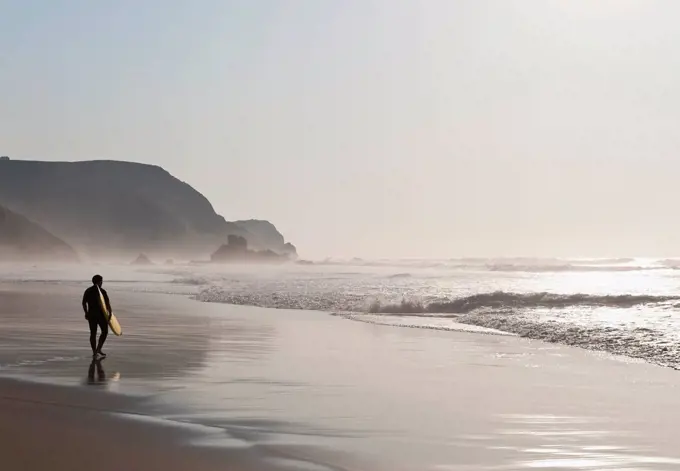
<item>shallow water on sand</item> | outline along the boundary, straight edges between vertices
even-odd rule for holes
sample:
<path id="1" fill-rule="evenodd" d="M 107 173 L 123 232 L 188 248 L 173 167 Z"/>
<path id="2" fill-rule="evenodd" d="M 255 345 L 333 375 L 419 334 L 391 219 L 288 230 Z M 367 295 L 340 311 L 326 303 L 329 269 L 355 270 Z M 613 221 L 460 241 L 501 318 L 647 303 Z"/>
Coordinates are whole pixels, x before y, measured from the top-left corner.
<path id="1" fill-rule="evenodd" d="M 595 353 L 506 336 L 405 329 L 354 322 L 316 312 L 276 310 L 200 303 L 183 296 L 131 292 L 108 285 L 115 311 L 125 329 L 122 337 L 111 336 L 105 349 L 111 355 L 97 367 L 88 359 L 87 326 L 79 310 L 81 288 L 71 284 L 33 283 L 27 286 L 5 285 L 0 286 L 0 375 L 89 387 L 145 398 L 137 409 L 126 411 L 138 420 L 155 420 L 163 423 L 200 425 L 206 432 L 199 446 L 229 446 L 262 450 L 263 470 L 267 462 L 296 469 L 453 470 L 486 469 L 593 469 L 668 470 L 680 467 L 676 436 L 680 420 L 677 399 L 680 377 L 674 371 Z"/>

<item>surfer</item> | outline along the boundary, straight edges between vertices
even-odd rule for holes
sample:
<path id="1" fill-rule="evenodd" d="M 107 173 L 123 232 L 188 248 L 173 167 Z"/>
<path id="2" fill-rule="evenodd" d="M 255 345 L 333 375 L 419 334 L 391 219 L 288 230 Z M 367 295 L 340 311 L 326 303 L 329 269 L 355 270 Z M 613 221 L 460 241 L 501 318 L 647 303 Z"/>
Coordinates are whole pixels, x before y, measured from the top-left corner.
<path id="1" fill-rule="evenodd" d="M 107 356 L 102 350 L 103 346 L 108 334 L 108 323 L 100 304 L 100 300 L 99 291 L 100 291 L 105 301 L 106 307 L 110 314 L 112 310 L 107 292 L 102 288 L 103 278 L 99 275 L 95 275 L 92 279 L 93 285 L 85 290 L 82 301 L 83 309 L 85 313 L 85 317 L 88 321 L 90 330 L 90 343 L 94 359 L 100 359 Z M 99 339 L 97 344 L 97 326 L 102 330 Z"/>

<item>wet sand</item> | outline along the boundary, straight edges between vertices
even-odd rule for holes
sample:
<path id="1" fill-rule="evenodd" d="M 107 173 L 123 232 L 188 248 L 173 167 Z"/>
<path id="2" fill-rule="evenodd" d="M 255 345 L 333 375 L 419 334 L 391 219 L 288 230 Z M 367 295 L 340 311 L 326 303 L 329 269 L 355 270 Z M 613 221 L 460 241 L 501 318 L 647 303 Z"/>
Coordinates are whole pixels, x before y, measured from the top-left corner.
<path id="1" fill-rule="evenodd" d="M 185 446 L 186 439 L 192 436 L 191 430 L 179 430 L 172 427 L 152 426 L 109 412 L 118 408 L 125 409 L 128 401 L 81 390 L 3 380 L 0 384 L 0 452 L 2 468 L 9 471 L 56 470 L 97 470 L 108 471 L 161 469 L 169 471 L 182 470 L 213 471 L 228 469 L 243 470 L 259 469 L 242 454 L 216 449 L 203 449 Z"/>
<path id="2" fill-rule="evenodd" d="M 111 337 L 106 349 L 111 356 L 91 369 L 86 324 L 79 309 L 81 291 L 75 287 L 32 284 L 26 286 L 0 285 L 0 375 L 24 381 L 0 380 L 0 454 L 13 460 L 9 469 L 72 469 L 91 469 L 98 455 L 110 469 L 250 469 L 453 470 L 590 469 L 667 470 L 680 468 L 680 453 L 676 438 L 680 428 L 680 377 L 676 371 L 601 354 L 512 337 L 375 326 L 315 312 L 283 311 L 200 303 L 178 296 L 132 293 L 107 287 L 124 329 L 123 337 Z M 83 445 L 100 434 L 111 434 L 118 456 L 110 453 L 108 444 Z"/>

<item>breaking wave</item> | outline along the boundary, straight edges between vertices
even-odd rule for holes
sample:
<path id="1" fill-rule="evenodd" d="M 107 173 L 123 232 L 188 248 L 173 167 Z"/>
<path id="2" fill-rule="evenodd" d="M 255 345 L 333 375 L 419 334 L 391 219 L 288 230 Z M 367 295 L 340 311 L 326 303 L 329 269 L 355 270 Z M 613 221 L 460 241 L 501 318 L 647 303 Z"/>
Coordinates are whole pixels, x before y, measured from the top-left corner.
<path id="1" fill-rule="evenodd" d="M 680 317 L 675 309 L 680 309 L 680 296 L 671 288 L 656 294 L 628 293 L 562 293 L 542 290 L 530 292 L 507 290 L 486 291 L 475 294 L 443 290 L 434 283 L 434 289 L 428 290 L 419 284 L 422 280 L 414 277 L 417 283 L 412 284 L 408 277 L 401 281 L 397 275 L 392 282 L 384 282 L 385 278 L 366 278 L 359 285 L 345 280 L 340 283 L 329 282 L 325 279 L 268 282 L 205 286 L 196 296 L 199 301 L 259 306 L 268 308 L 313 310 L 329 312 L 357 321 L 396 327 L 471 332 L 465 325 L 483 328 L 486 333 L 499 331 L 538 340 L 611 353 L 680 369 Z M 669 272 L 662 277 L 678 277 Z M 403 274 L 395 270 L 390 276 Z"/>
<path id="2" fill-rule="evenodd" d="M 210 280 L 206 277 L 194 276 L 189 276 L 181 278 L 176 278 L 171 281 L 171 283 L 176 284 L 181 284 L 193 286 L 202 286 L 210 284 Z"/>
<path id="3" fill-rule="evenodd" d="M 664 266 L 615 266 L 602 264 L 588 265 L 567 264 L 557 265 L 526 265 L 504 264 L 493 264 L 486 267 L 489 271 L 506 272 L 531 272 L 535 273 L 554 272 L 624 272 L 645 271 L 669 269 L 674 267 Z"/>
<path id="4" fill-rule="evenodd" d="M 202 302 L 255 306 L 266 308 L 297 310 L 307 310 L 332 312 L 336 311 L 349 312 L 364 312 L 370 304 L 370 299 L 367 295 L 338 292 L 303 293 L 280 291 L 264 291 L 244 292 L 230 291 L 214 286 L 202 290 L 193 298 Z"/>
<path id="5" fill-rule="evenodd" d="M 384 305 L 378 301 L 373 302 L 368 309 L 372 313 L 397 314 L 421 314 L 426 313 L 437 314 L 442 313 L 463 314 L 482 309 L 494 309 L 498 310 L 513 309 L 552 308 L 564 308 L 580 306 L 587 307 L 601 307 L 630 308 L 638 305 L 667 303 L 676 301 L 680 301 L 680 296 L 624 295 L 560 294 L 544 292 L 538 293 L 513 293 L 498 291 L 499 292 L 477 294 L 449 300 L 440 300 L 427 303 L 405 300 L 400 303 Z"/>
<path id="6" fill-rule="evenodd" d="M 498 291 L 477 294 L 455 298 L 403 299 L 399 302 L 384 302 L 371 295 L 346 292 L 264 292 L 246 292 L 230 291 L 213 286 L 200 291 L 195 297 L 198 301 L 242 305 L 250 305 L 268 308 L 352 312 L 393 315 L 411 315 L 415 314 L 439 316 L 448 314 L 455 315 L 466 314 L 477 311 L 514 311 L 538 309 L 564 309 L 572 307 L 594 307 L 629 308 L 645 305 L 674 307 L 680 303 L 680 296 L 639 295 L 641 294 L 603 295 L 579 293 L 571 294 L 561 294 L 548 292 L 528 293 L 521 293 Z"/>

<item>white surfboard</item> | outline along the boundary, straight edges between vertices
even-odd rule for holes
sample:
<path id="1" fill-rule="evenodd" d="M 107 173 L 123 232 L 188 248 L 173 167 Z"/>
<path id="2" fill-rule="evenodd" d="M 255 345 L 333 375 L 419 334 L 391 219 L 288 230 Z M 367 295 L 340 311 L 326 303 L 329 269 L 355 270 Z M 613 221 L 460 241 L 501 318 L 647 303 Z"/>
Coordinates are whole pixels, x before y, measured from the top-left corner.
<path id="1" fill-rule="evenodd" d="M 122 336 L 122 329 L 117 319 L 113 314 L 108 311 L 105 300 L 101 291 L 97 285 L 97 288 L 99 295 L 101 309 L 105 316 L 112 332 L 118 336 Z"/>

